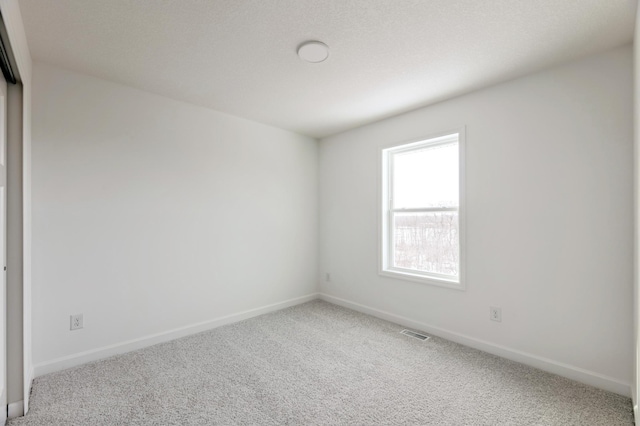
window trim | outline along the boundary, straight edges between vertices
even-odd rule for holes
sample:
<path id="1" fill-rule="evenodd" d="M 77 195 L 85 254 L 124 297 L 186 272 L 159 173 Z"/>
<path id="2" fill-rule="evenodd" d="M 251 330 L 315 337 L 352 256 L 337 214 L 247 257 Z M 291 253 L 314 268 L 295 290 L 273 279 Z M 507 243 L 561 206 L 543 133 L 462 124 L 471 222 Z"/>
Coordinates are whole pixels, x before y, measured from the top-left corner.
<path id="1" fill-rule="evenodd" d="M 378 214 L 378 246 L 379 268 L 378 272 L 380 276 L 410 281 L 436 286 L 460 290 L 466 290 L 466 210 L 465 151 L 466 145 L 465 126 L 453 130 L 441 132 L 416 139 L 391 144 L 379 147 Z M 392 153 L 398 153 L 411 150 L 417 146 L 429 141 L 435 145 L 445 143 L 447 139 L 456 133 L 458 137 L 459 186 L 459 202 L 458 211 L 460 252 L 459 253 L 459 273 L 457 278 L 435 273 L 422 273 L 412 270 L 389 266 L 393 249 L 390 244 L 392 228 L 390 209 L 390 190 L 392 182 L 389 175 L 388 152 L 395 147 L 403 147 Z M 415 211 L 424 211 L 424 208 L 419 208 Z M 438 212 L 447 209 L 437 208 Z M 405 213 L 415 209 L 406 209 Z"/>

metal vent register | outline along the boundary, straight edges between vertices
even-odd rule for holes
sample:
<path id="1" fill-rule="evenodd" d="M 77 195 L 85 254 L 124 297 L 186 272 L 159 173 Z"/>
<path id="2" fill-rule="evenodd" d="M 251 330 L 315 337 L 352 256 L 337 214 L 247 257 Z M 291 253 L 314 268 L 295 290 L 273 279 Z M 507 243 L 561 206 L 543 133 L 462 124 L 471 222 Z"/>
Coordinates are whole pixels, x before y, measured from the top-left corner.
<path id="1" fill-rule="evenodd" d="M 424 341 L 428 340 L 431 337 L 409 330 L 405 329 L 400 332 L 400 333 L 408 336 L 411 337 Z"/>

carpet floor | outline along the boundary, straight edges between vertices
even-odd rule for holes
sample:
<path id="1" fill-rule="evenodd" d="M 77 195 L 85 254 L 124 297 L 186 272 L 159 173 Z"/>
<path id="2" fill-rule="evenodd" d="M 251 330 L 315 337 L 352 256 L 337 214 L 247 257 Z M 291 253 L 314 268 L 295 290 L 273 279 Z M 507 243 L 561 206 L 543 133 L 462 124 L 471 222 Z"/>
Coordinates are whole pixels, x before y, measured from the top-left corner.
<path id="1" fill-rule="evenodd" d="M 8 421 L 10 426 L 93 425 L 581 425 L 632 425 L 633 417 L 630 399 L 585 385 L 436 337 L 424 342 L 399 333 L 404 327 L 321 301 L 314 301 L 305 304 L 115 357 L 36 378 L 33 385 L 30 411 L 26 416 Z"/>

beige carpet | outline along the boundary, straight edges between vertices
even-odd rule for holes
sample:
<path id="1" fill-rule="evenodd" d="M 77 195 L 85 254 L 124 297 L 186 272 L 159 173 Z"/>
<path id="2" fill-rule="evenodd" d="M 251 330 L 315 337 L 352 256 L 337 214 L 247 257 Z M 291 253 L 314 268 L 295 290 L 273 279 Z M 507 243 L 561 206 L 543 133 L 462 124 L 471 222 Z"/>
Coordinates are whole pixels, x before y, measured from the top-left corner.
<path id="1" fill-rule="evenodd" d="M 37 378 L 33 385 L 31 410 L 27 416 L 10 421 L 9 425 L 372 425 L 629 425 L 633 422 L 631 400 L 438 338 L 423 342 L 398 333 L 403 327 L 323 302 L 315 301 L 306 304 L 91 364 Z"/>

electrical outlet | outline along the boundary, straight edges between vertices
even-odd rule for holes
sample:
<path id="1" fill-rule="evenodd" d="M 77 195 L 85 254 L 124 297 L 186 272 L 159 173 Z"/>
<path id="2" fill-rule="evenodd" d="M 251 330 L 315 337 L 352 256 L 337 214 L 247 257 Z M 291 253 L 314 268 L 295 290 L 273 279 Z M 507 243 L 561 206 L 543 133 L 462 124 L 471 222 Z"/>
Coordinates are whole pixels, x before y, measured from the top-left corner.
<path id="1" fill-rule="evenodd" d="M 497 307 L 490 307 L 490 319 L 494 321 L 501 322 L 502 318 L 501 312 L 501 308 Z"/>
<path id="2" fill-rule="evenodd" d="M 325 276 L 325 280 L 326 282 L 330 282 L 331 281 L 331 277 L 330 273 L 326 273 Z"/>
<path id="3" fill-rule="evenodd" d="M 83 327 L 83 314 L 79 314 L 75 315 L 71 315 L 70 318 L 70 330 L 75 330 L 84 328 Z"/>

